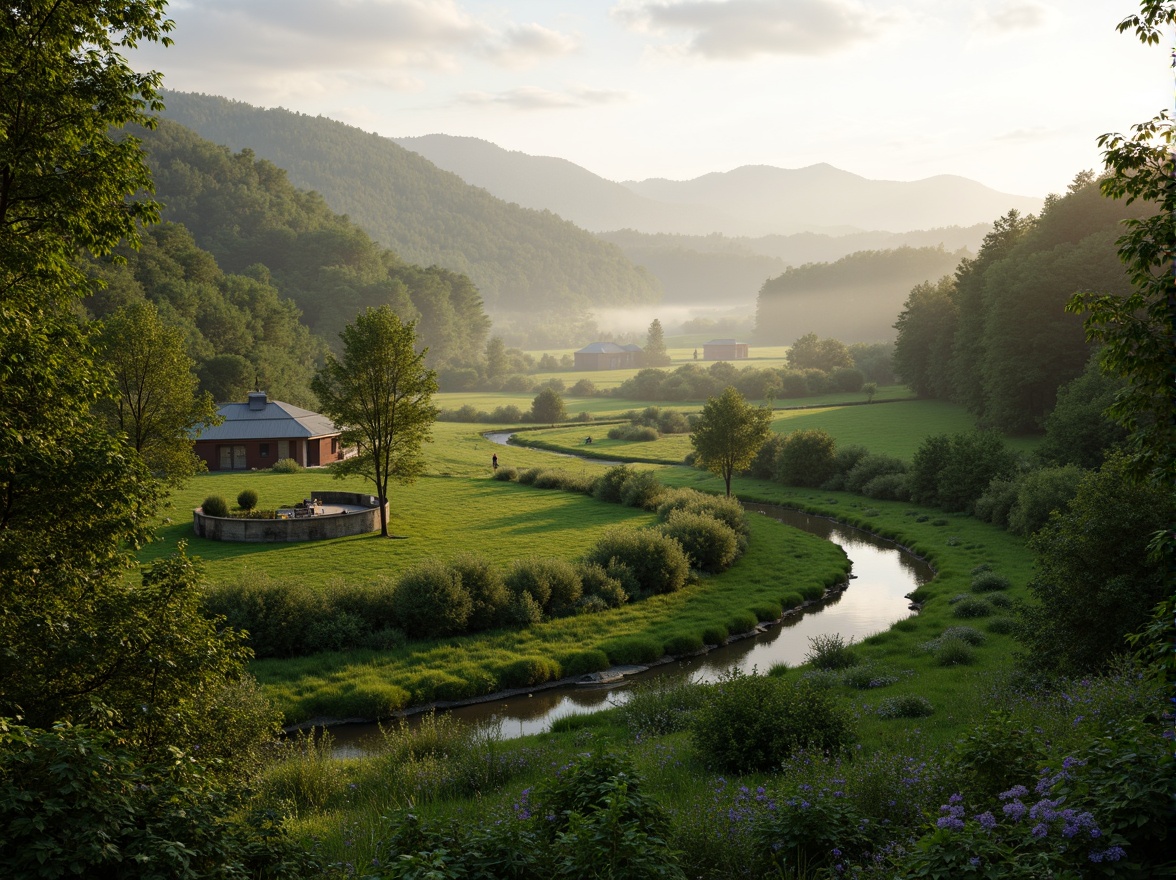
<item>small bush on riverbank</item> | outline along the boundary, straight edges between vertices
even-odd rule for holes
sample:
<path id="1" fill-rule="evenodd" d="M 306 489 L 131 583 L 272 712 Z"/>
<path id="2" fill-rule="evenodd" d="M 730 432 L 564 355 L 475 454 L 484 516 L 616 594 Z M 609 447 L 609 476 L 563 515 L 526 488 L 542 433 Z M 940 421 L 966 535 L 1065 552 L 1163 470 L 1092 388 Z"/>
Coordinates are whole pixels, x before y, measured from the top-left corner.
<path id="1" fill-rule="evenodd" d="M 516 596 L 526 593 L 533 598 L 547 616 L 561 616 L 571 613 L 582 594 L 582 583 L 575 566 L 567 560 L 551 557 L 547 558 L 517 560 L 506 574 L 505 583 L 510 592 Z"/>
<path id="2" fill-rule="evenodd" d="M 910 694 L 900 696 L 890 697 L 882 700 L 875 713 L 882 719 L 904 719 L 925 717 L 933 714 L 935 710 L 932 704 L 927 698 L 920 695 Z"/>
<path id="3" fill-rule="evenodd" d="M 747 514 L 736 498 L 705 493 L 690 489 L 669 489 L 660 497 L 656 515 L 664 522 L 674 510 L 681 510 L 698 514 L 705 514 L 724 523 L 740 537 L 745 537 L 748 532 Z"/>
<path id="4" fill-rule="evenodd" d="M 739 547 L 735 532 L 724 523 L 708 515 L 680 510 L 673 510 L 661 528 L 662 533 L 679 542 L 686 554 L 692 567 L 707 573 L 716 573 L 726 570 L 737 559 Z"/>
<path id="5" fill-rule="evenodd" d="M 836 671 L 846 669 L 859 663 L 860 659 L 852 647 L 854 640 L 851 636 L 847 643 L 839 633 L 816 635 L 809 638 L 809 648 L 805 656 L 805 661 L 817 669 Z"/>
<path id="6" fill-rule="evenodd" d="M 660 435 L 657 429 L 653 427 L 629 424 L 611 428 L 608 432 L 608 438 L 615 440 L 641 442 L 649 442 L 658 440 Z"/>
<path id="7" fill-rule="evenodd" d="M 602 566 L 606 571 L 618 564 L 624 566 L 633 576 L 644 594 L 658 594 L 675 592 L 684 586 L 689 572 L 689 560 L 678 542 L 654 529 L 633 529 L 617 528 L 608 531 L 586 556 L 585 561 Z"/>
<path id="8" fill-rule="evenodd" d="M 427 638 L 459 634 L 466 629 L 473 606 L 469 592 L 463 588 L 460 576 L 449 566 L 437 560 L 432 560 L 417 565 L 404 573 L 397 584 L 393 597 L 393 608 L 398 624 L 413 638 Z"/>
<path id="9" fill-rule="evenodd" d="M 708 697 L 695 713 L 691 730 L 693 743 L 709 767 L 738 772 L 765 771 L 777 766 L 800 749 L 836 754 L 849 747 L 855 737 L 849 715 L 829 694 L 802 682 L 795 683 L 780 678 L 736 673 L 709 687 Z"/>

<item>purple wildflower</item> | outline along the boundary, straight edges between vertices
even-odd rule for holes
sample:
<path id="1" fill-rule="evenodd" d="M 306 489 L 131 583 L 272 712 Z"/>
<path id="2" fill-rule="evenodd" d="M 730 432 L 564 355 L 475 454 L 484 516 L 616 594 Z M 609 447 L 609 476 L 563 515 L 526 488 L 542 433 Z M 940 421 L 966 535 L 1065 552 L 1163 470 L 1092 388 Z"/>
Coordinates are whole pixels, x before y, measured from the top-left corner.
<path id="1" fill-rule="evenodd" d="M 1007 800 L 1011 798 L 1019 798 L 1028 795 L 1028 790 L 1022 785 L 1017 785 L 1005 792 L 1003 792 L 998 796 L 1003 800 Z"/>
<path id="2" fill-rule="evenodd" d="M 1048 834 L 1048 826 L 1044 823 L 1039 823 L 1032 829 L 1031 833 L 1035 838 L 1040 839 L 1046 837 Z"/>
<path id="3" fill-rule="evenodd" d="M 1025 805 L 1018 800 L 1004 805 L 1003 810 L 1004 814 L 1013 820 L 1019 822 L 1024 816 L 1027 811 Z"/>
<path id="4" fill-rule="evenodd" d="M 981 826 L 987 831 L 993 831 L 997 826 L 998 822 L 991 812 L 987 811 L 976 816 L 975 818 Z"/>

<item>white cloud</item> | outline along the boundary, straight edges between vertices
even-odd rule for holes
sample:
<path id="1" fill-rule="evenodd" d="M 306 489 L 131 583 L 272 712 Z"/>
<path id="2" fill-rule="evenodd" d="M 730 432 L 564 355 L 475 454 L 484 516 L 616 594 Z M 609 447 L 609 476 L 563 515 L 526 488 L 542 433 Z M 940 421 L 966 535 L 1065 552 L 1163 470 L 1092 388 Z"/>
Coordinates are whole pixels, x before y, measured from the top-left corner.
<path id="1" fill-rule="evenodd" d="M 496 63 L 506 67 L 516 68 L 527 67 L 544 59 L 568 55 L 578 50 L 579 44 L 575 39 L 557 31 L 535 23 L 512 26 L 489 43 L 485 50 L 486 55 Z"/>
<path id="2" fill-rule="evenodd" d="M 629 100 L 629 95 L 625 92 L 574 87 L 563 91 L 558 91 L 530 86 L 495 93 L 480 91 L 463 92 L 458 98 L 458 102 L 465 105 L 487 107 L 496 106 L 525 111 L 587 107 L 620 102 Z"/>
<path id="3" fill-rule="evenodd" d="M 501 66 L 516 68 L 576 51 L 579 45 L 572 37 L 538 24 L 504 24 L 494 28 L 467 12 L 456 0 L 203 0 L 175 3 L 169 11 L 176 22 L 175 45 L 164 52 L 153 46 L 142 53 L 152 65 L 164 65 L 172 87 L 189 88 L 194 80 L 239 94 L 242 84 L 252 96 L 283 100 L 296 95 L 317 95 L 342 88 L 371 88 L 401 92 L 421 91 L 425 74 L 458 74 L 467 59 L 484 59 Z"/>
<path id="4" fill-rule="evenodd" d="M 856 0 L 626 0 L 612 9 L 613 17 L 636 31 L 654 34 L 687 33 L 687 41 L 677 47 L 683 53 L 716 60 L 741 60 L 763 55 L 822 55 L 834 53 L 871 38 L 886 24 L 886 19 L 864 7 Z"/>
<path id="5" fill-rule="evenodd" d="M 1032 0 L 1004 0 L 999 3 L 991 3 L 978 6 L 974 12 L 973 25 L 979 30 L 994 33 L 1006 33 L 1033 30 L 1041 27 L 1047 23 L 1051 10 Z"/>

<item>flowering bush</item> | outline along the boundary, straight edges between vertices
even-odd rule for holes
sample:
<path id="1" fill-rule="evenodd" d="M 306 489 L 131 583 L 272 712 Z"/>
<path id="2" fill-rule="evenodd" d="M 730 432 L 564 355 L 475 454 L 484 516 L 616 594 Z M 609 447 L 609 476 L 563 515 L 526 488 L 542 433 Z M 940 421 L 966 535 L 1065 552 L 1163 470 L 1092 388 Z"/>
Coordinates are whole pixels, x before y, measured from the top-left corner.
<path id="1" fill-rule="evenodd" d="M 1038 784 L 1036 798 L 1020 785 L 999 794 L 1001 805 L 998 809 L 968 812 L 962 794 L 953 794 L 947 804 L 942 805 L 933 831 L 923 836 L 911 849 L 899 849 L 892 862 L 895 878 L 919 878 L 933 876 L 963 876 L 1001 880 L 1035 880 L 1045 877 L 1087 877 L 1093 864 L 1107 868 L 1125 858 L 1124 838 L 1104 833 L 1092 813 L 1066 806 L 1064 797 L 1049 798 L 1050 778 L 1046 777 Z"/>

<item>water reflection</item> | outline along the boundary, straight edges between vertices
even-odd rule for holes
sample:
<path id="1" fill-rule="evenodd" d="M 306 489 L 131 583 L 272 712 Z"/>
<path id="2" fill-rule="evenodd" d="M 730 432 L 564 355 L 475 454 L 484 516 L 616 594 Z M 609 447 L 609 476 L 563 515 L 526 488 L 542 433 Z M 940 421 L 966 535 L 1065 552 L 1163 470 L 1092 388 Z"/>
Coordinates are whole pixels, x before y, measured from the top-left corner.
<path id="1" fill-rule="evenodd" d="M 553 720 L 572 714 L 590 712 L 625 703 L 629 683 L 665 676 L 686 677 L 693 681 L 712 681 L 733 667 L 749 673 L 754 667 L 763 671 L 780 662 L 795 666 L 803 661 L 811 637 L 835 633 L 860 640 L 910 615 L 906 594 L 930 580 L 934 573 L 927 563 L 892 542 L 825 518 L 772 506 L 747 503 L 748 512 L 765 515 L 840 545 L 851 559 L 853 578 L 846 590 L 787 619 L 758 636 L 737 641 L 695 658 L 656 666 L 614 687 L 568 686 L 449 710 L 455 718 L 481 727 L 503 739 L 545 732 Z M 364 740 L 379 735 L 375 725 L 349 725 L 332 729 L 337 755 L 344 757 L 365 753 Z"/>

